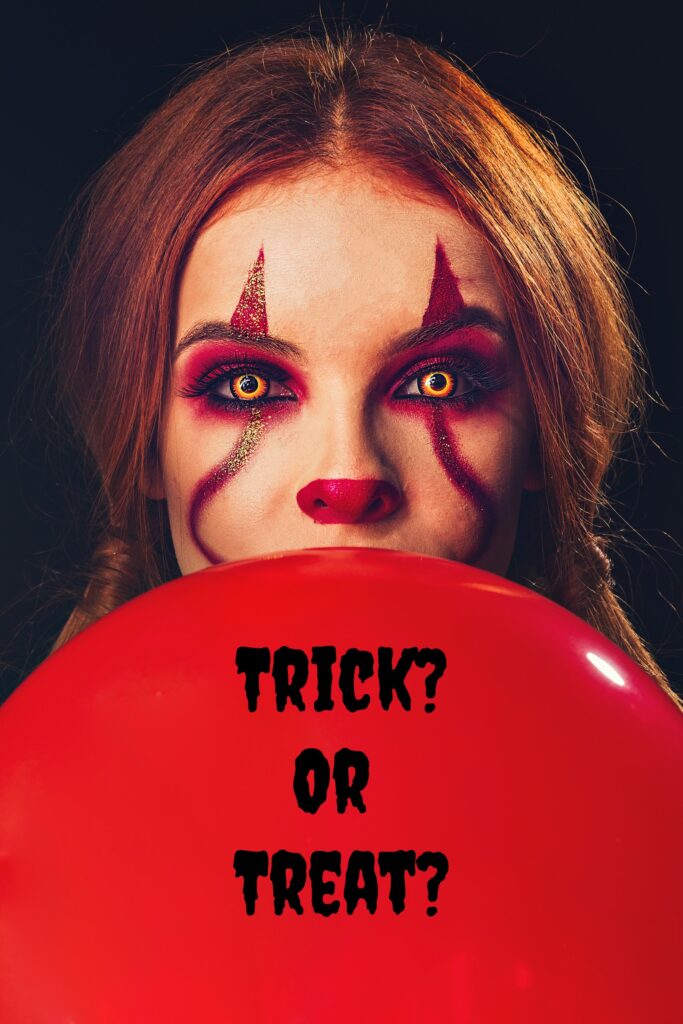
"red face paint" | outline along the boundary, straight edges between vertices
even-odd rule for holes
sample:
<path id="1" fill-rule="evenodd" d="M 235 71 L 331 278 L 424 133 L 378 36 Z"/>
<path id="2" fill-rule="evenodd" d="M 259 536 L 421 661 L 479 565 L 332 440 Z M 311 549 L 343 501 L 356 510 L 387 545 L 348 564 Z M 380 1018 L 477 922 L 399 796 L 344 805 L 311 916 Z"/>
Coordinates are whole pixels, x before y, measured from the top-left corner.
<path id="1" fill-rule="evenodd" d="M 476 562 L 486 550 L 492 534 L 495 522 L 494 503 L 491 495 L 461 453 L 454 435 L 449 431 L 447 423 L 448 405 L 440 405 L 438 400 L 424 409 L 428 414 L 428 423 L 433 449 L 453 486 L 466 496 L 479 513 L 481 526 L 474 552 L 469 557 L 469 562 Z M 435 263 L 429 301 L 422 320 L 423 326 L 441 322 L 448 317 L 463 312 L 464 304 L 458 282 L 441 242 L 437 239 L 435 254 Z"/>
<path id="2" fill-rule="evenodd" d="M 189 528 L 192 539 L 207 560 L 214 565 L 224 560 L 206 545 L 199 534 L 198 525 L 200 516 L 205 506 L 219 491 L 223 489 L 247 462 L 258 441 L 263 428 L 258 407 L 254 407 L 250 412 L 250 419 L 238 442 L 226 457 L 203 478 L 195 487 L 189 508 Z"/>
<path id="3" fill-rule="evenodd" d="M 483 555 L 489 543 L 495 523 L 494 505 L 493 498 L 464 458 L 459 450 L 456 439 L 447 426 L 446 410 L 436 404 L 430 408 L 429 427 L 433 449 L 453 486 L 469 499 L 480 515 L 480 531 L 474 550 L 470 555 L 468 561 L 473 564 Z"/>
<path id="4" fill-rule="evenodd" d="M 213 415 L 248 416 L 248 421 L 238 441 L 225 458 L 196 485 L 190 502 L 189 517 L 190 536 L 209 563 L 218 563 L 223 559 L 203 541 L 199 531 L 199 522 L 204 509 L 248 461 L 259 440 L 265 425 L 263 414 L 269 422 L 273 416 L 293 411 L 288 402 L 257 405 L 236 401 L 233 407 L 205 406 Z M 313 482 L 296 495 L 300 507 L 317 522 L 344 523 L 375 521 L 392 513 L 400 503 L 400 493 L 384 481 L 362 480 L 323 480 Z M 448 430 L 448 413 L 456 411 L 435 401 L 410 411 L 425 416 L 434 451 L 453 486 L 468 499 L 479 513 L 480 523 L 475 549 L 468 559 L 475 562 L 488 546 L 494 523 L 494 504 L 490 494 L 461 454 L 456 440 Z M 428 305 L 423 317 L 423 326 L 439 323 L 465 309 L 458 283 L 441 243 L 437 239 L 434 271 Z M 240 298 L 231 319 L 231 326 L 245 334 L 265 335 L 268 329 L 265 296 L 263 247 L 251 268 Z M 216 354 L 204 349 L 189 367 L 189 379 L 213 375 Z M 476 349 L 490 348 L 487 338 L 475 330 L 464 328 L 459 339 L 469 353 L 469 359 L 477 361 Z M 247 365 L 252 361 L 239 352 L 233 352 L 233 361 Z M 381 495 L 368 497 L 369 488 L 385 488 Z"/>
<path id="5" fill-rule="evenodd" d="M 178 390 L 180 396 L 191 399 L 191 409 L 196 415 L 220 420 L 229 417 L 242 417 L 249 406 L 248 402 L 236 400 L 231 402 L 217 400 L 211 389 L 228 379 L 231 374 L 251 369 L 254 373 L 261 374 L 276 382 L 286 382 L 287 389 L 298 399 L 303 399 L 306 394 L 305 384 L 294 367 L 269 354 L 265 359 L 262 352 L 249 346 L 249 342 L 235 342 L 228 340 L 202 344 L 184 359 Z M 282 403 L 271 399 L 267 407 L 272 411 L 288 404 L 285 398 Z"/>
<path id="6" fill-rule="evenodd" d="M 264 335 L 268 333 L 268 325 L 266 309 L 264 265 L 264 250 L 261 246 L 257 259 L 251 267 L 241 295 L 230 321 L 232 327 L 253 335 Z"/>
<path id="7" fill-rule="evenodd" d="M 213 551 L 201 538 L 198 527 L 199 519 L 204 508 L 218 492 L 222 490 L 247 462 L 257 444 L 263 429 L 260 408 L 256 406 L 251 407 L 246 403 L 236 403 L 235 412 L 239 415 L 249 414 L 249 420 L 238 442 L 223 460 L 208 473 L 195 487 L 189 509 L 189 532 L 195 544 L 209 562 L 216 564 L 222 561 L 220 555 Z M 251 267 L 242 292 L 231 318 L 231 326 L 240 331 L 255 335 L 267 335 L 268 328 L 265 297 L 264 252 L 261 246 L 257 259 Z M 205 404 L 205 410 L 211 408 Z"/>
<path id="8" fill-rule="evenodd" d="M 435 253 L 435 262 L 430 294 L 428 305 L 423 316 L 422 327 L 443 321 L 448 317 L 463 312 L 464 304 L 459 287 L 458 279 L 453 272 L 441 241 L 437 238 Z"/>

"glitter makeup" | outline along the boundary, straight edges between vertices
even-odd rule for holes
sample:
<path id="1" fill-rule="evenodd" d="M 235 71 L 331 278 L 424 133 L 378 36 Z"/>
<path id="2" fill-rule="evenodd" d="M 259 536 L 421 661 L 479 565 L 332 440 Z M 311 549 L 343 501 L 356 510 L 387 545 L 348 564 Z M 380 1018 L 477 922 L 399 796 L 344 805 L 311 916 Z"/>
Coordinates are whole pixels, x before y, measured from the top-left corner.
<path id="1" fill-rule="evenodd" d="M 199 535 L 198 522 L 200 515 L 205 506 L 219 491 L 223 489 L 247 462 L 251 456 L 263 431 L 263 425 L 260 408 L 256 406 L 249 408 L 250 418 L 238 442 L 225 459 L 215 467 L 196 485 L 190 505 L 189 520 L 190 534 L 194 542 L 206 559 L 214 565 L 224 560 L 209 548 Z"/>
<path id="2" fill-rule="evenodd" d="M 262 245 L 256 260 L 250 268 L 242 293 L 230 320 L 231 327 L 248 334 L 263 336 L 268 334 L 268 326 L 265 295 L 264 253 Z"/>
<path id="3" fill-rule="evenodd" d="M 193 400 L 192 408 L 197 415 L 224 420 L 228 415 L 242 418 L 249 403 L 245 398 L 237 399 L 232 384 L 227 388 L 228 382 L 235 377 L 250 375 L 267 379 L 269 383 L 268 392 L 259 398 L 259 402 L 267 402 L 272 412 L 273 406 L 292 402 L 303 394 L 304 390 L 294 378 L 294 371 L 270 356 L 266 360 L 242 343 L 224 341 L 201 345 L 184 360 L 177 393 L 180 397 Z M 229 398 L 217 392 L 222 388 L 229 391 Z"/>
<path id="4" fill-rule="evenodd" d="M 210 563 L 215 564 L 222 562 L 222 558 L 205 544 L 199 533 L 198 524 L 201 513 L 208 502 L 233 479 L 248 461 L 256 446 L 263 430 L 260 407 L 255 406 L 245 408 L 249 415 L 249 420 L 239 440 L 231 452 L 196 485 L 190 504 L 189 517 L 189 531 L 195 544 Z M 268 329 L 265 294 L 264 251 L 262 245 L 256 260 L 250 268 L 243 290 L 230 320 L 231 326 L 239 331 L 255 335 L 267 335 Z"/>

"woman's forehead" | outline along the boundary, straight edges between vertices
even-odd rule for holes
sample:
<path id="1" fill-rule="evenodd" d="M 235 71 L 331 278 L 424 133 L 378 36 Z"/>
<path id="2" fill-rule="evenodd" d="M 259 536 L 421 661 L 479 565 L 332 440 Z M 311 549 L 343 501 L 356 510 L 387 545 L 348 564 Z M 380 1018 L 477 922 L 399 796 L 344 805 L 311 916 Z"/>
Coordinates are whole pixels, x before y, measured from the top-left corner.
<path id="1" fill-rule="evenodd" d="M 464 303 L 485 307 L 502 319 L 507 314 L 485 240 L 452 206 L 402 182 L 399 189 L 394 179 L 351 169 L 302 175 L 293 180 L 273 181 L 243 191 L 200 235 L 185 266 L 179 297 L 178 324 L 180 332 L 200 316 L 222 317 L 239 299 L 251 266 L 262 249 L 269 318 L 335 322 L 354 317 L 372 320 L 390 315 L 399 327 L 420 317 L 428 300 L 438 244 L 442 247 L 457 278 Z"/>

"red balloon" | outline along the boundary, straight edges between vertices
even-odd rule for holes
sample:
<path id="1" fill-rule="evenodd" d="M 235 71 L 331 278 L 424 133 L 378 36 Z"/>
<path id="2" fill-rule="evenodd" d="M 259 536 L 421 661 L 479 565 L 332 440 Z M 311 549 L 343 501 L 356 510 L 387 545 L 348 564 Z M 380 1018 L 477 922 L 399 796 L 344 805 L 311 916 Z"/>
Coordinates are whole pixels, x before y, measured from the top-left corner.
<path id="1" fill-rule="evenodd" d="M 166 585 L 120 608 L 53 656 L 20 687 L 0 712 L 1 899 L 0 944 L 0 1019 L 7 1024 L 100 1024 L 392 1022 L 483 1024 L 673 1024 L 681 1019 L 680 965 L 683 961 L 683 718 L 656 685 L 619 650 L 574 616 L 528 590 L 479 570 L 433 558 L 367 549 L 305 551 L 213 568 Z"/>

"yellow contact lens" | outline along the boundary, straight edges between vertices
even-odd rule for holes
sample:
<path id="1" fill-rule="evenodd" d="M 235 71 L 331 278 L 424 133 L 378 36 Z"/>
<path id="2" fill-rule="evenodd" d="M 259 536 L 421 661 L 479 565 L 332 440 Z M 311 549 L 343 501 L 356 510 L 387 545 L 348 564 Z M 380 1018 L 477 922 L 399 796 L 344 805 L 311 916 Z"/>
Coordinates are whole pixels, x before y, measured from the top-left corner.
<path id="1" fill-rule="evenodd" d="M 264 396 L 267 392 L 269 387 L 269 383 L 267 379 L 255 373 L 245 373 L 238 375 L 231 379 L 230 384 L 233 395 L 238 399 L 245 401 L 254 401 Z"/>
<path id="2" fill-rule="evenodd" d="M 440 398 L 445 398 L 451 395 L 455 389 L 456 383 L 454 374 L 444 370 L 433 370 L 421 375 L 418 379 L 418 387 L 421 394 L 427 397 Z"/>

